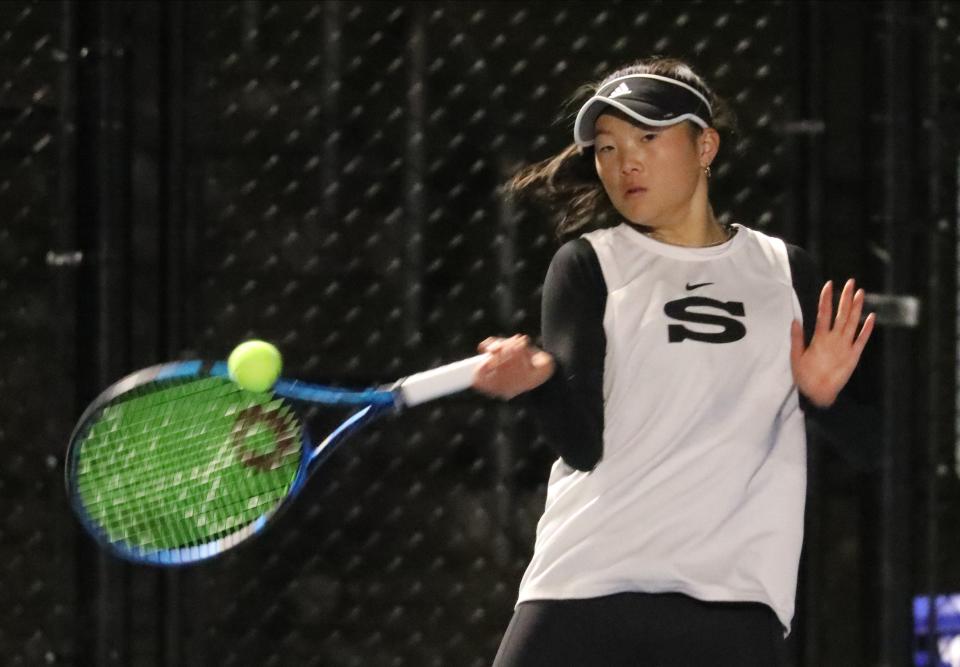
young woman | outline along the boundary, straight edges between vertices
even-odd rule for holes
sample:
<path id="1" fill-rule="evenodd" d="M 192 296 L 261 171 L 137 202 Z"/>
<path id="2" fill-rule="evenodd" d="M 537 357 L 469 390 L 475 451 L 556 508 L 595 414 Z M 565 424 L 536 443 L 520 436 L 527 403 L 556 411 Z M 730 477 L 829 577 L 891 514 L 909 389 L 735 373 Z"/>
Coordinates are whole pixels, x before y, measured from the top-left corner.
<path id="1" fill-rule="evenodd" d="M 559 457 L 552 468 L 532 559 L 520 585 L 518 603 L 496 659 L 496 667 L 558 666 L 779 665 L 782 640 L 792 620 L 802 534 L 806 478 L 805 412 L 830 406 L 853 372 L 875 324 L 871 313 L 857 334 L 865 294 L 850 279 L 844 287 L 834 320 L 831 282 L 819 289 L 813 262 L 803 250 L 741 224 L 724 225 L 715 218 L 709 199 L 710 166 L 721 148 L 720 133 L 730 122 L 725 106 L 685 62 L 656 57 L 616 71 L 599 84 L 576 118 L 573 144 L 557 156 L 519 173 L 512 186 L 560 201 L 560 235 L 567 240 L 550 263 L 543 288 L 541 349 L 524 336 L 486 339 L 479 348 L 492 356 L 478 372 L 473 386 L 481 392 L 508 400 L 523 394 Z"/>

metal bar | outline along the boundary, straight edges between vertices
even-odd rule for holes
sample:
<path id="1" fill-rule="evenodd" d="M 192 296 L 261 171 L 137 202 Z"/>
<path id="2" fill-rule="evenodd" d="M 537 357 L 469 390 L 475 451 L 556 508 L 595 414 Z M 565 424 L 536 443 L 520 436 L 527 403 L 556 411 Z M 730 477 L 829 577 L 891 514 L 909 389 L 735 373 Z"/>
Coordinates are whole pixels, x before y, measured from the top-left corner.
<path id="1" fill-rule="evenodd" d="M 806 210 L 805 231 L 806 249 L 814 257 L 821 257 L 823 252 L 822 233 L 821 227 L 823 218 L 822 206 L 824 173 L 820 158 L 822 154 L 822 132 L 809 132 L 806 136 L 806 164 L 807 168 L 806 181 Z M 821 35 L 823 30 L 823 6 L 818 2 L 810 2 L 805 4 L 808 16 L 805 49 L 807 57 L 807 68 L 805 93 L 807 97 L 806 119 L 822 119 L 824 115 L 824 93 L 822 87 L 824 79 L 823 48 Z M 818 121 L 808 121 L 814 124 Z"/>
<path id="2" fill-rule="evenodd" d="M 160 223 L 162 231 L 160 236 L 158 294 L 158 315 L 160 321 L 158 343 L 167 359 L 175 359 L 184 345 L 184 296 L 187 292 L 183 276 L 184 246 L 186 144 L 185 129 L 186 106 L 184 97 L 185 79 L 185 5 L 179 2 L 160 2 L 158 8 L 162 23 L 162 33 L 159 40 L 161 78 L 158 102 L 160 113 L 160 182 L 161 201 Z M 175 569 L 167 569 L 158 576 L 160 662 L 167 667 L 178 667 L 183 664 L 184 611 L 182 577 L 188 576 Z"/>
<path id="3" fill-rule="evenodd" d="M 112 308 L 110 298 L 112 239 L 110 193 L 112 184 L 109 177 L 112 161 L 109 133 L 104 131 L 110 124 L 108 102 L 112 75 L 107 67 L 104 55 L 108 49 L 104 41 L 107 30 L 107 8 L 105 2 L 90 3 L 97 15 L 97 28 L 95 38 L 89 49 L 95 59 L 96 75 L 96 101 L 95 156 L 97 232 L 97 281 L 96 288 L 98 311 L 96 344 L 97 386 L 107 386 L 112 376 L 110 359 L 111 347 L 110 340 Z M 97 665 L 115 665 L 120 653 L 117 642 L 126 634 L 118 608 L 122 603 L 119 576 L 115 563 L 107 556 L 99 551 L 98 561 L 99 605 L 97 621 Z"/>
<path id="4" fill-rule="evenodd" d="M 410 36 L 407 44 L 408 72 L 406 167 L 405 173 L 406 213 L 404 277 L 404 343 L 418 346 L 421 339 L 422 317 L 423 240 L 425 213 L 424 188 L 425 164 L 425 124 L 426 44 L 425 11 L 421 2 L 411 6 Z"/>
<path id="5" fill-rule="evenodd" d="M 61 65 L 59 72 L 60 102 L 59 116 L 60 130 L 59 155 L 58 223 L 54 236 L 59 252 L 64 253 L 68 251 L 79 253 L 77 264 L 82 263 L 82 253 L 77 250 L 77 217 L 75 207 L 78 192 L 77 175 L 77 100 L 78 79 L 76 66 L 77 44 L 77 4 L 70 0 L 63 0 L 60 43 Z M 66 345 L 61 345 L 61 349 L 66 349 Z M 60 332 L 67 332 L 65 327 Z"/>
<path id="6" fill-rule="evenodd" d="M 869 294 L 865 297 L 864 306 L 865 311 L 874 313 L 877 326 L 890 327 L 915 328 L 921 326 L 922 304 L 918 297 L 907 295 L 883 294 Z"/>
<path id="7" fill-rule="evenodd" d="M 924 587 L 929 600 L 929 612 L 927 622 L 926 651 L 929 665 L 936 665 L 940 661 L 937 640 L 938 612 L 936 602 L 938 583 L 939 524 L 938 519 L 939 480 L 946 468 L 941 462 L 942 387 L 944 380 L 940 356 L 943 330 L 950 325 L 945 313 L 945 291 L 942 280 L 946 275 L 941 258 L 941 243 L 949 227 L 948 220 L 939 216 L 941 190 L 940 177 L 941 158 L 939 147 L 943 140 L 939 120 L 941 74 L 940 69 L 939 31 L 934 27 L 939 10 L 939 1 L 928 4 L 926 15 L 921 15 L 924 29 L 920 42 L 926 45 L 926 95 L 922 98 L 926 108 L 922 110 L 926 129 L 927 219 L 931 222 L 929 232 L 927 284 L 928 322 L 925 350 L 929 356 L 926 360 L 928 408 L 925 477 L 925 520 L 923 524 L 926 528 Z"/>
<path id="8" fill-rule="evenodd" d="M 954 364 L 952 377 L 954 388 L 954 401 L 952 406 L 953 420 L 953 454 L 954 474 L 960 478 L 960 151 L 956 155 L 944 156 L 944 161 L 953 159 L 953 210 L 943 216 L 948 226 L 947 215 L 953 215 L 955 271 L 953 276 L 957 290 L 954 303 L 954 320 L 952 324 L 952 332 L 954 336 Z M 942 3 L 937 12 L 938 21 L 949 21 L 947 9 L 948 3 Z M 952 128 L 956 126 L 956 114 L 949 113 L 943 123 Z M 938 112 L 942 111 L 946 113 L 952 107 L 949 102 L 937 108 Z M 943 61 L 946 62 L 949 57 L 949 42 L 944 47 Z M 949 145 L 956 146 L 955 140 Z"/>
<path id="9" fill-rule="evenodd" d="M 518 437 L 515 410 L 505 405 L 500 405 L 496 414 L 496 436 L 494 444 L 494 489 L 496 529 L 493 547 L 493 557 L 500 566 L 508 565 L 513 556 L 513 542 L 508 536 L 512 535 L 514 499 L 514 490 L 512 481 Z M 496 246 L 499 283 L 496 293 L 499 330 L 505 333 L 513 333 L 515 329 L 516 296 L 517 288 L 516 270 L 518 257 L 518 219 L 513 197 L 504 193 L 499 196 L 498 218 L 499 242 Z M 509 177 L 509 164 L 506 156 L 501 155 L 498 160 L 498 183 L 505 183 Z"/>
<path id="10" fill-rule="evenodd" d="M 70 423 L 75 419 L 82 391 L 78 361 L 82 356 L 81 342 L 78 332 L 78 290 L 83 274 L 83 254 L 79 249 L 78 218 L 77 211 L 79 187 L 78 137 L 79 113 L 78 91 L 79 87 L 78 57 L 79 46 L 78 4 L 75 0 L 62 0 L 58 55 L 59 138 L 58 175 L 58 200 L 56 208 L 56 226 L 53 236 L 57 254 L 72 254 L 76 262 L 71 269 L 56 269 L 55 286 L 58 312 L 62 314 L 62 325 L 57 327 L 56 340 L 60 356 L 59 365 L 64 371 L 64 390 L 68 392 L 57 401 L 64 423 Z M 89 627 L 94 609 L 90 603 L 92 582 L 80 575 L 71 577 L 69 567 L 65 566 L 63 578 L 72 584 L 72 591 L 76 596 L 76 627 Z M 75 554 L 74 572 L 85 572 L 90 565 L 90 555 L 74 537 L 77 533 L 76 524 L 72 523 L 57 533 L 64 542 L 59 545 L 65 564 L 69 562 L 69 554 Z M 79 663 L 92 662 L 94 648 L 89 633 L 78 633 L 70 644 L 60 646 L 59 651 L 74 655 Z M 51 263 L 50 253 L 46 260 Z"/>
<path id="11" fill-rule="evenodd" d="M 803 631 L 798 662 L 812 667 L 821 665 L 821 636 L 822 632 L 820 608 L 824 596 L 823 557 L 822 484 L 823 458 L 819 442 L 812 438 L 807 451 L 808 474 L 806 522 L 805 531 L 807 535 L 804 563 L 804 602 Z M 824 146 L 819 134 L 809 133 L 803 137 L 805 172 L 802 176 L 805 192 L 803 234 L 806 249 L 813 258 L 821 258 L 823 254 L 821 227 L 824 219 L 821 203 L 823 198 L 822 187 L 824 176 L 821 160 Z M 804 86 L 804 119 L 824 118 L 823 65 L 823 45 L 821 39 L 823 27 L 823 7 L 817 2 L 803 3 L 804 15 L 802 43 L 806 66 Z"/>
<path id="12" fill-rule="evenodd" d="M 321 182 L 323 221 L 330 226 L 336 223 L 339 208 L 337 194 L 340 169 L 339 151 L 341 119 L 339 115 L 339 102 L 341 83 L 341 54 L 342 46 L 341 1 L 335 0 L 324 4 L 323 40 L 324 50 L 324 60 L 322 84 L 324 143 Z"/>
<path id="13" fill-rule="evenodd" d="M 128 254 L 129 243 L 125 212 L 127 207 L 126 169 L 130 161 L 123 142 L 127 126 L 123 63 L 125 55 L 119 22 L 123 4 L 106 1 L 90 4 L 95 17 L 94 38 L 88 47 L 93 59 L 95 95 L 94 155 L 90 158 L 96 180 L 93 184 L 96 194 L 96 298 L 97 306 L 95 359 L 97 366 L 96 379 L 99 386 L 105 386 L 114 380 L 125 370 L 129 353 L 129 323 L 130 305 L 127 300 Z M 101 552 L 98 564 L 100 603 L 98 622 L 98 665 L 129 665 L 129 568 Z"/>
<path id="14" fill-rule="evenodd" d="M 165 31 L 160 43 L 162 76 L 160 95 L 161 119 L 161 198 L 162 249 L 159 255 L 161 264 L 160 303 L 165 305 L 161 310 L 160 343 L 168 359 L 175 358 L 183 344 L 183 303 L 184 285 L 182 272 L 183 254 L 183 224 L 185 213 L 185 176 L 186 160 L 185 153 L 184 48 L 184 3 L 159 3 Z"/>
<path id="15" fill-rule="evenodd" d="M 909 347 L 908 331 L 890 329 L 885 332 L 883 351 L 884 369 L 884 417 L 882 466 L 881 470 L 880 591 L 879 665 L 891 667 L 909 664 L 911 637 L 909 564 L 911 537 L 909 478 L 911 440 L 906 419 L 910 398 L 906 391 L 912 373 L 903 351 Z M 909 141 L 912 125 L 910 84 L 913 80 L 910 53 L 910 6 L 897 2 L 885 2 L 881 7 L 879 16 L 882 20 L 882 91 L 881 100 L 883 127 L 882 217 L 884 225 L 884 245 L 890 256 L 885 268 L 885 293 L 895 294 L 906 292 L 910 258 L 908 254 L 910 244 L 902 241 L 912 236 L 910 208 L 912 201 L 912 156 Z"/>

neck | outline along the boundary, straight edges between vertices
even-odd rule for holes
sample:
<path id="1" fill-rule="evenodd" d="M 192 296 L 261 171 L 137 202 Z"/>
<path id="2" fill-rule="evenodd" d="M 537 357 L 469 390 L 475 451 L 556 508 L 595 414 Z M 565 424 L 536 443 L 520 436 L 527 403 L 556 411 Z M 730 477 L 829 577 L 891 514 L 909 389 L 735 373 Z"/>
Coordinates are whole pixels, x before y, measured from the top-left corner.
<path id="1" fill-rule="evenodd" d="M 645 229 L 640 230 L 655 240 L 674 245 L 692 247 L 703 247 L 723 243 L 731 237 L 730 228 L 720 224 L 716 218 L 709 200 L 706 179 L 702 175 L 693 195 L 679 210 L 665 211 L 659 218 L 642 224 Z"/>
<path id="2" fill-rule="evenodd" d="M 658 241 L 674 245 L 690 247 L 702 247 L 720 244 L 728 240 L 732 234 L 730 228 L 721 224 L 716 218 L 711 207 L 707 205 L 703 215 L 697 216 L 688 216 L 680 221 L 646 227 L 643 231 L 652 238 Z"/>
<path id="3" fill-rule="evenodd" d="M 701 227 L 691 228 L 655 228 L 646 234 L 652 238 L 661 242 L 679 246 L 694 247 L 702 247 L 721 244 L 730 238 L 730 230 L 712 218 L 709 222 Z"/>

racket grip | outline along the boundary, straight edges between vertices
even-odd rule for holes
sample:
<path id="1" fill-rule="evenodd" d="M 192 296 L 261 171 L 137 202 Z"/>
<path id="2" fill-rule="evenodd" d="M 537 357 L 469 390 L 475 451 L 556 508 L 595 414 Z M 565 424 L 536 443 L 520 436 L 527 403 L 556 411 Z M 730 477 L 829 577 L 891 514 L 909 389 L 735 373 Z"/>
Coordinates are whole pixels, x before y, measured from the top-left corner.
<path id="1" fill-rule="evenodd" d="M 489 354 L 482 354 L 430 370 L 414 374 L 404 379 L 400 384 L 399 388 L 405 406 L 413 406 L 450 394 L 466 389 L 472 385 L 475 370 L 488 358 Z"/>

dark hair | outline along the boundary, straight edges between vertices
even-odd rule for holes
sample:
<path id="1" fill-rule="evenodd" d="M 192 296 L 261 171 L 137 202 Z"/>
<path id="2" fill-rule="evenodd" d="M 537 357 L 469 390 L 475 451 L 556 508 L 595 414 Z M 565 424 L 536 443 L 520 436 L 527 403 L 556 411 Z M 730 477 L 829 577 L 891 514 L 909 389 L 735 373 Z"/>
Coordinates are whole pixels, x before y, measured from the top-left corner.
<path id="1" fill-rule="evenodd" d="M 559 153 L 547 159 L 520 169 L 506 185 L 507 192 L 513 194 L 527 194 L 547 205 L 556 219 L 556 236 L 563 241 L 594 229 L 615 226 L 621 222 L 620 214 L 612 205 L 596 172 L 593 147 L 581 148 L 572 143 Z M 671 77 L 694 87 L 707 97 L 713 110 L 712 126 L 722 134 L 736 134 L 736 119 L 728 104 L 714 93 L 687 62 L 672 57 L 655 56 L 629 64 L 611 73 L 598 83 L 581 86 L 567 104 L 581 104 L 608 81 L 631 74 L 654 74 Z M 700 134 L 701 128 L 687 120 L 693 137 Z"/>

